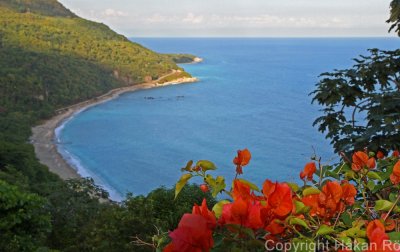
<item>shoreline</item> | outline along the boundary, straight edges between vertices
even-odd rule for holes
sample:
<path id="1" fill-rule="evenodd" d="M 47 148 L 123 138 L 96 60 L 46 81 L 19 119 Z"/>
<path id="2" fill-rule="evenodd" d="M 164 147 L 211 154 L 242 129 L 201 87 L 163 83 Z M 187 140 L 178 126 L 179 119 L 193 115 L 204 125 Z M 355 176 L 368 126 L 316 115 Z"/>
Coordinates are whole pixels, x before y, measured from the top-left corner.
<path id="1" fill-rule="evenodd" d="M 158 84 L 158 81 L 175 72 L 173 72 L 163 76 L 156 80 L 148 83 L 144 83 L 113 89 L 102 95 L 73 105 L 56 110 L 55 111 L 56 115 L 36 126 L 32 128 L 32 134 L 30 138 L 30 143 L 34 146 L 35 154 L 41 163 L 47 166 L 50 172 L 57 174 L 62 180 L 82 178 L 82 176 L 77 169 L 80 167 L 73 167 L 59 151 L 56 130 L 64 125 L 64 123 L 71 119 L 76 115 L 84 111 L 89 108 L 114 99 L 119 97 L 122 94 L 139 90 L 155 88 L 159 87 L 197 82 L 198 78 L 182 78 L 169 82 Z"/>

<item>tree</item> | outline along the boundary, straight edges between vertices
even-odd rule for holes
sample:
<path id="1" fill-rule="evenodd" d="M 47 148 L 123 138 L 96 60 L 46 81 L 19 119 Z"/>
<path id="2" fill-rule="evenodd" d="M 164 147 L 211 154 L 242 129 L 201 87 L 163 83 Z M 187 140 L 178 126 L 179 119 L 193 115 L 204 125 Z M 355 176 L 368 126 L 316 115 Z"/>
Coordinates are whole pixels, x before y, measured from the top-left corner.
<path id="1" fill-rule="evenodd" d="M 354 59 L 356 63 L 351 69 L 337 70 L 331 73 L 323 73 L 315 91 L 311 93 L 314 97 L 312 101 L 324 106 L 321 110 L 324 114 L 314 121 L 314 126 L 318 125 L 319 132 L 327 132 L 326 138 L 330 139 L 336 152 L 344 151 L 346 152 L 367 147 L 375 151 L 379 149 L 398 149 L 400 141 L 400 50 L 386 51 L 375 49 L 369 49 L 370 55 Z M 391 16 L 388 22 L 394 23 L 389 30 L 396 29 L 400 36 L 400 0 L 394 0 L 391 4 Z"/>
<path id="2" fill-rule="evenodd" d="M 10 185 L 2 180 L 0 180 L 0 251 L 34 251 L 43 245 L 48 234 L 51 230 L 50 214 L 46 209 L 47 203 L 45 199 L 35 194 L 21 192 L 17 187 Z"/>
<path id="3" fill-rule="evenodd" d="M 393 0 L 391 3 L 390 8 L 391 6 L 391 13 L 390 17 L 387 21 L 387 23 L 392 23 L 391 28 L 390 26 L 389 32 L 395 29 L 395 33 L 396 31 L 400 37 L 400 0 Z"/>

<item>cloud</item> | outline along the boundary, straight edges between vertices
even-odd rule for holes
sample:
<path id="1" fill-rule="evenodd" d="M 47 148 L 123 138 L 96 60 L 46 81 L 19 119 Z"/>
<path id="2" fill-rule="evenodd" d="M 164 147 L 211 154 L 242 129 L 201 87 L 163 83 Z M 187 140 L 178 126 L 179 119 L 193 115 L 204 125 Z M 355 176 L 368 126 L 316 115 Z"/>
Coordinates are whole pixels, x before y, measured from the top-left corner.
<path id="1" fill-rule="evenodd" d="M 182 20 L 182 22 L 195 24 L 199 24 L 203 22 L 204 18 L 204 16 L 202 15 L 196 16 L 196 15 L 192 13 L 188 13 Z"/>
<path id="2" fill-rule="evenodd" d="M 184 26 L 189 27 L 192 25 L 201 25 L 207 27 L 245 27 L 268 28 L 292 28 L 329 28 L 327 27 L 343 28 L 351 26 L 355 22 L 352 20 L 347 20 L 337 17 L 295 17 L 291 16 L 287 17 L 282 17 L 266 14 L 250 16 L 242 15 L 218 15 L 214 14 L 208 15 L 201 15 L 190 12 L 183 15 L 163 15 L 156 13 L 148 17 L 143 17 L 135 21 L 140 21 L 146 24 L 153 24 L 157 23 L 166 25 L 177 26 Z"/>
<path id="3" fill-rule="evenodd" d="M 111 17 L 124 17 L 128 16 L 128 14 L 122 11 L 116 10 L 114 9 L 108 8 L 106 9 L 102 12 L 101 13 L 102 16 Z"/>

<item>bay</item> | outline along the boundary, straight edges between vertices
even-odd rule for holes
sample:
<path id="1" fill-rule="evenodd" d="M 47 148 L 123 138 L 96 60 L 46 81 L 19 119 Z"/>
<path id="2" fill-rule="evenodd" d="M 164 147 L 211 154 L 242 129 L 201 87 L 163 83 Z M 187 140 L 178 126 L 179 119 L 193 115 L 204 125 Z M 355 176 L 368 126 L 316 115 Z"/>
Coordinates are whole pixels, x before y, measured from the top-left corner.
<path id="1" fill-rule="evenodd" d="M 219 167 L 213 174 L 226 176 L 228 181 L 234 177 L 235 168 L 232 161 L 239 149 L 248 148 L 252 154 L 252 161 L 244 169 L 244 178 L 249 179 L 260 185 L 266 179 L 285 181 L 297 181 L 299 172 L 314 153 L 322 157 L 322 161 L 331 163 L 338 160 L 329 143 L 311 123 L 320 115 L 318 104 L 312 105 L 309 93 L 313 91 L 321 73 L 335 69 L 347 68 L 355 64 L 351 59 L 367 52 L 367 48 L 396 49 L 400 43 L 398 38 L 246 38 L 141 38 L 132 40 L 156 51 L 166 53 L 192 53 L 204 59 L 200 64 L 180 65 L 187 71 L 201 80 L 194 84 L 175 85 L 123 94 L 118 98 L 88 109 L 66 122 L 59 131 L 59 151 L 75 165 L 83 175 L 92 177 L 111 192 L 114 199 L 120 199 L 128 192 L 135 194 L 145 194 L 162 185 L 172 187 L 181 175 L 180 169 L 189 160 L 209 159 Z"/>

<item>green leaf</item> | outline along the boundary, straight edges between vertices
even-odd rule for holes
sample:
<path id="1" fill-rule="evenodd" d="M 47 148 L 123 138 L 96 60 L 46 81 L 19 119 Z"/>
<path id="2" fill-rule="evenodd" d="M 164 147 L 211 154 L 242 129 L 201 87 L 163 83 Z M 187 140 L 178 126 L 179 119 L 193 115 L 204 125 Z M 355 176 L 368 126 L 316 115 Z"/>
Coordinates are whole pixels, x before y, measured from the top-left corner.
<path id="1" fill-rule="evenodd" d="M 373 171 L 369 171 L 367 174 L 368 178 L 376 180 L 382 181 L 382 179 L 378 173 Z"/>
<path id="2" fill-rule="evenodd" d="M 391 233 L 386 233 L 388 234 L 391 241 L 396 242 L 398 243 L 400 240 L 400 232 L 389 232 Z"/>
<path id="3" fill-rule="evenodd" d="M 375 210 L 378 211 L 388 211 L 392 208 L 393 204 L 392 202 L 385 200 L 378 200 L 376 201 L 375 202 Z"/>
<path id="4" fill-rule="evenodd" d="M 240 179 L 236 179 L 243 183 L 247 185 L 253 190 L 259 192 L 260 192 L 260 189 L 254 184 L 249 181 L 248 181 L 244 179 L 238 178 Z"/>
<path id="5" fill-rule="evenodd" d="M 226 200 L 222 200 L 220 201 L 213 206 L 212 211 L 214 212 L 217 219 L 221 216 L 223 208 L 224 205 L 227 204 L 231 203 L 230 201 Z"/>
<path id="6" fill-rule="evenodd" d="M 304 213 L 308 211 L 309 207 L 306 207 L 304 203 L 300 201 L 296 200 L 294 200 L 295 208 L 295 210 L 296 208 L 295 213 L 298 214 Z"/>
<path id="7" fill-rule="evenodd" d="M 336 232 L 332 227 L 328 226 L 323 224 L 324 225 L 321 225 L 316 234 L 317 235 L 326 235 L 331 234 Z"/>
<path id="8" fill-rule="evenodd" d="M 331 177 L 337 179 L 341 178 L 340 177 L 339 174 L 336 173 L 329 170 L 327 170 L 325 174 L 326 177 Z"/>
<path id="9" fill-rule="evenodd" d="M 188 161 L 187 165 L 183 168 L 180 170 L 185 171 L 191 171 L 191 169 L 193 164 L 193 160 L 189 160 L 191 161 Z"/>
<path id="10" fill-rule="evenodd" d="M 294 192 L 295 192 L 299 191 L 300 187 L 295 183 L 286 182 L 292 190 Z"/>
<path id="11" fill-rule="evenodd" d="M 320 192 L 320 190 L 314 187 L 308 187 L 304 189 L 303 192 L 303 196 L 305 197 L 309 195 L 315 194 L 319 194 Z"/>
<path id="12" fill-rule="evenodd" d="M 196 164 L 196 166 L 199 166 L 202 170 L 204 172 L 208 170 L 216 170 L 217 168 L 214 163 L 210 162 L 212 161 L 204 160 L 199 160 Z"/>
<path id="13" fill-rule="evenodd" d="M 187 174 L 183 174 L 179 180 L 176 184 L 175 189 L 175 200 L 176 198 L 182 189 L 186 184 L 191 177 L 192 179 L 192 174 L 188 173 Z"/>
<path id="14" fill-rule="evenodd" d="M 309 229 L 309 228 L 306 222 L 303 220 L 299 218 L 294 217 L 290 218 L 289 216 L 289 221 L 287 222 L 291 225 L 298 225 L 303 227 Z"/>
<path id="15" fill-rule="evenodd" d="M 212 196 L 215 197 L 216 197 L 218 193 L 219 193 L 223 190 L 224 190 L 226 186 L 225 182 L 225 178 L 221 176 L 217 176 L 217 178 L 215 180 L 215 184 L 212 188 Z"/>
<path id="16" fill-rule="evenodd" d="M 373 180 L 369 180 L 367 184 L 367 188 L 371 191 L 373 191 L 375 187 L 375 182 Z"/>
<path id="17" fill-rule="evenodd" d="M 351 227 L 352 225 L 352 220 L 349 213 L 347 212 L 343 212 L 341 216 L 341 219 L 346 226 Z"/>
<path id="18" fill-rule="evenodd" d="M 345 174 L 345 178 L 349 180 L 354 179 L 355 179 L 356 175 L 356 173 L 352 170 L 348 170 Z"/>
<path id="19" fill-rule="evenodd" d="M 342 232 L 342 236 L 345 236 L 355 238 L 362 238 L 366 237 L 366 231 L 360 229 L 359 225 L 358 227 L 354 227 L 349 229 Z"/>

